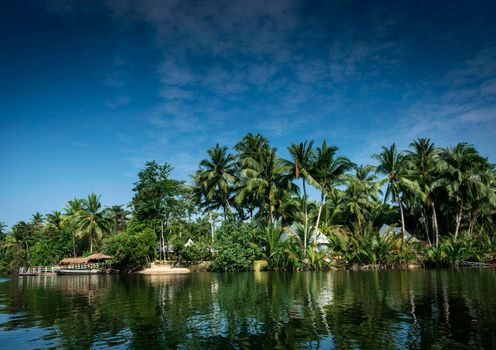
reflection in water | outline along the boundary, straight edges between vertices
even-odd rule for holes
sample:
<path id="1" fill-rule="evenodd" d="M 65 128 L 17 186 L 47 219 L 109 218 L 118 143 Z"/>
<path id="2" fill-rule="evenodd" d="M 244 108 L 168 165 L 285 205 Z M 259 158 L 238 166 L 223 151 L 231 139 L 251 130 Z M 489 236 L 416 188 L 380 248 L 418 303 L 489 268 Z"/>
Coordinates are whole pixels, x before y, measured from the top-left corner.
<path id="1" fill-rule="evenodd" d="M 496 348 L 496 296 L 493 290 L 496 280 L 496 270 L 481 270 L 438 270 L 362 272 L 242 273 L 226 274 L 194 273 L 186 275 L 139 276 L 47 276 L 15 278 L 0 284 L 0 327 L 1 347 L 49 347 L 82 348 L 96 347 L 139 348 L 296 348 L 379 349 L 452 347 L 471 348 Z"/>

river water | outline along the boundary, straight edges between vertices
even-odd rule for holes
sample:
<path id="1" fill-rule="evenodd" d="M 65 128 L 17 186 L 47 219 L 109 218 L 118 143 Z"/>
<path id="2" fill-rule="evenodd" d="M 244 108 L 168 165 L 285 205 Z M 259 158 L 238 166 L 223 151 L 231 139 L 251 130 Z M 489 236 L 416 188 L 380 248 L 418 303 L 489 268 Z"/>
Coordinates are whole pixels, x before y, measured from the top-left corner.
<path id="1" fill-rule="evenodd" d="M 266 273 L 195 273 L 171 276 L 47 276 L 0 279 L 0 349 L 57 348 L 73 349 L 126 348 L 146 349 L 167 348 L 192 349 L 198 348 L 273 349 L 308 349 L 496 349 L 496 269 L 462 269 L 458 270 L 417 270 L 403 271 Z"/>

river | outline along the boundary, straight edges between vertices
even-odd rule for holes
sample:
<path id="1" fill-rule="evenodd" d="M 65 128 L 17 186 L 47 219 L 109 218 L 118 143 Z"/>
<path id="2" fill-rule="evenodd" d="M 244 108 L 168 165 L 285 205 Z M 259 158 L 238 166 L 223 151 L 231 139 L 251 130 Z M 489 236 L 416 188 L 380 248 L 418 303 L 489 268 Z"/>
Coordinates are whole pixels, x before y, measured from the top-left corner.
<path id="1" fill-rule="evenodd" d="M 47 276 L 0 279 L 0 348 L 11 349 L 56 348 L 76 349 L 125 348 L 147 349 L 166 348 L 193 349 L 197 348 L 246 349 L 278 348 L 283 349 L 309 348 L 318 349 L 406 349 L 417 348 L 496 349 L 496 269 L 418 270 L 353 272 L 349 271 L 284 273 L 267 272 L 253 273 L 192 273 L 187 275 L 163 276 L 116 275 L 100 276 Z"/>

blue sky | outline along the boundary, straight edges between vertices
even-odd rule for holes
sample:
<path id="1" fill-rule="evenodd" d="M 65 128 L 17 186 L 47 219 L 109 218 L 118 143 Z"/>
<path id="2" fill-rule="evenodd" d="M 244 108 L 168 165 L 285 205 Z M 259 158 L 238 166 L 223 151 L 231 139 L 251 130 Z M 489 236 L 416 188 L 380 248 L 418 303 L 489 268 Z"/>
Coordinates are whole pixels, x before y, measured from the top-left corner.
<path id="1" fill-rule="evenodd" d="M 174 165 L 176 177 L 187 180 L 208 148 L 218 143 L 232 147 L 246 132 L 262 132 L 285 156 L 287 144 L 307 139 L 326 140 L 339 147 L 341 153 L 360 163 L 372 162 L 369 155 L 394 142 L 403 147 L 416 137 L 429 137 L 441 147 L 465 141 L 471 143 L 492 161 L 496 160 L 496 2 L 492 1 L 338 1 L 165 1 L 161 0 L 55 1 L 7 1 L 0 4 L 0 165 L 0 220 L 10 225 L 38 211 L 45 213 L 62 208 L 69 199 L 93 192 L 101 194 L 104 205 L 129 203 L 137 172 L 147 160 L 167 161 Z"/>

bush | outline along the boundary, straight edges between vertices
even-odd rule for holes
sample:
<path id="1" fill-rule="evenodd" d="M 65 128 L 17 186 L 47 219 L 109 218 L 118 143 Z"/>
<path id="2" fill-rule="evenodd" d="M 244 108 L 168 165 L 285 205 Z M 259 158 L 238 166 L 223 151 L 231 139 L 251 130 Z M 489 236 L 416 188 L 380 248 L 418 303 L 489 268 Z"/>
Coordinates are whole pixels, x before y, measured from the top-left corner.
<path id="1" fill-rule="evenodd" d="M 18 271 L 19 267 L 23 266 L 27 266 L 27 259 L 26 252 L 23 248 L 22 244 L 17 241 L 14 236 L 10 234 L 6 236 L 4 241 L 1 246 L 0 257 L 0 274 L 9 274 Z"/>
<path id="2" fill-rule="evenodd" d="M 128 228 L 127 231 L 119 233 L 110 237 L 104 242 L 105 252 L 113 256 L 114 257 L 112 261 L 114 266 L 125 271 L 131 271 L 138 270 L 147 266 L 150 262 L 154 260 L 157 246 L 157 240 L 155 232 L 150 228 L 142 225 L 131 223 Z"/>
<path id="3" fill-rule="evenodd" d="M 262 250 L 258 243 L 262 241 L 263 230 L 255 224 L 237 223 L 239 224 L 227 223 L 220 228 L 217 233 L 217 240 L 214 247 L 216 254 L 209 268 L 214 271 L 245 271 L 252 270 L 254 261 L 262 257 Z"/>
<path id="4" fill-rule="evenodd" d="M 211 255 L 210 250 L 210 243 L 205 240 L 198 239 L 194 240 L 194 244 L 189 246 L 190 247 L 185 247 L 183 243 L 181 246 L 175 247 L 181 256 L 186 262 L 194 264 L 210 259 Z"/>

